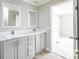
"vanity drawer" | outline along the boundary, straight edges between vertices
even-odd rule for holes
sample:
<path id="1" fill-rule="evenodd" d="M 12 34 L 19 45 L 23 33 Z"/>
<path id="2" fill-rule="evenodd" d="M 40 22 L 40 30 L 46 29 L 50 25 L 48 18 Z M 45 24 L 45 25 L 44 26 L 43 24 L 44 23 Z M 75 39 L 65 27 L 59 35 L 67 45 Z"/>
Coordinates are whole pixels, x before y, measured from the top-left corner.
<path id="1" fill-rule="evenodd" d="M 17 46 L 17 40 L 9 40 L 11 41 L 6 41 L 5 40 L 4 45 L 9 46 Z"/>

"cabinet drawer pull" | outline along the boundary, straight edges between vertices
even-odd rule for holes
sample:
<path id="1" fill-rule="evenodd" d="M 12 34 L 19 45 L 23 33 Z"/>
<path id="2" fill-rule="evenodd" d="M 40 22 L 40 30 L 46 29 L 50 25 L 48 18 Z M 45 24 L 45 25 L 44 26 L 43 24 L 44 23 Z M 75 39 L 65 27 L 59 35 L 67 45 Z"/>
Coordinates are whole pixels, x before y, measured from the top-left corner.
<path id="1" fill-rule="evenodd" d="M 29 36 L 27 39 L 27 56 L 29 56 Z"/>

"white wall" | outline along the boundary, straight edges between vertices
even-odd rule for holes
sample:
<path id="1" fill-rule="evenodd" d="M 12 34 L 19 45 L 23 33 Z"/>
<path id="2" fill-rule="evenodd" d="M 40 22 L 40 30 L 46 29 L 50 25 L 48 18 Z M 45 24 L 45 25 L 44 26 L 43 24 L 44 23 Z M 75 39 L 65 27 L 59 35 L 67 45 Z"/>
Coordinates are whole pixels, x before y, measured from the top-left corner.
<path id="1" fill-rule="evenodd" d="M 65 14 L 67 15 L 63 15 L 61 16 L 60 25 L 60 33 L 61 37 L 73 37 L 73 14 Z"/>
<path id="2" fill-rule="evenodd" d="M 2 25 L 2 2 L 4 2 L 16 5 L 21 7 L 21 13 L 22 11 L 21 20 L 21 27 L 16 28 L 18 27 L 12 29 L 19 30 L 24 30 L 25 27 L 28 28 L 27 23 L 28 25 L 27 21 L 28 22 L 27 10 L 32 10 L 30 9 L 35 10 L 36 10 L 38 9 L 34 6 L 22 1 L 23 0 L 0 0 L 0 31 L 9 31 L 10 30 L 11 32 L 12 28 L 3 28 Z"/>

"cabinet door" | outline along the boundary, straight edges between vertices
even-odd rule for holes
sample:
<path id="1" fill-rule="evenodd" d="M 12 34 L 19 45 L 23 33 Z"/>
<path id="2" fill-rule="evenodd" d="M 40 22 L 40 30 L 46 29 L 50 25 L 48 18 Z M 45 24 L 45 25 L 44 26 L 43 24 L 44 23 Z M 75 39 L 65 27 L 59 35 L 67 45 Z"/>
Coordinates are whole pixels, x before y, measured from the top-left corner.
<path id="1" fill-rule="evenodd" d="M 18 41 L 18 59 L 26 59 L 27 54 L 27 50 L 26 46 L 27 48 L 26 42 L 27 38 L 26 37 L 24 38 L 19 38 Z"/>
<path id="2" fill-rule="evenodd" d="M 10 40 L 12 41 L 7 41 L 3 43 L 3 54 L 4 54 L 3 58 L 6 59 L 17 59 L 17 41 L 15 40 Z"/>
<path id="3" fill-rule="evenodd" d="M 44 49 L 45 47 L 45 33 L 42 33 L 41 35 L 40 33 L 40 37 L 41 49 Z"/>
<path id="4" fill-rule="evenodd" d="M 41 49 L 41 40 L 40 35 L 36 35 L 36 53 L 38 53 Z"/>
<path id="5" fill-rule="evenodd" d="M 28 53 L 30 57 L 33 57 L 35 54 L 36 47 L 35 42 L 35 36 L 29 36 L 28 43 L 28 48 L 29 52 Z"/>
<path id="6" fill-rule="evenodd" d="M 43 32 L 42 34 L 36 35 L 36 53 L 40 51 L 45 48 L 45 34 Z"/>

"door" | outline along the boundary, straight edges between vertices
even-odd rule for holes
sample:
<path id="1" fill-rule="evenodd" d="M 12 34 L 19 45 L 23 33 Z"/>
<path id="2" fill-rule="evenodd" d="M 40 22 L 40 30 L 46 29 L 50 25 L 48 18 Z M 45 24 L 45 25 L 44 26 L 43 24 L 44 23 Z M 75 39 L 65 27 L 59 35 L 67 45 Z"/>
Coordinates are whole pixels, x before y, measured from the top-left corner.
<path id="1" fill-rule="evenodd" d="M 17 41 L 15 40 L 10 40 L 12 41 L 7 41 L 3 43 L 3 48 L 4 54 L 3 52 L 4 56 L 4 59 L 17 59 Z"/>
<path id="2" fill-rule="evenodd" d="M 74 9 L 73 7 L 74 15 L 73 14 L 74 22 L 74 37 L 76 37 L 72 39 L 76 39 L 74 41 L 74 51 L 75 49 L 74 54 L 74 59 L 79 59 L 79 0 L 75 0 L 73 1 L 74 3 L 73 2 Z"/>
<path id="3" fill-rule="evenodd" d="M 75 18 L 77 22 L 76 23 L 78 24 L 74 25 L 77 27 L 76 33 L 76 37 L 77 36 L 75 41 L 76 45 L 74 46 L 76 46 L 75 59 L 79 59 L 79 0 L 74 0 L 74 10 L 75 8 L 74 14 L 75 14 L 74 18 Z"/>

